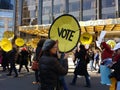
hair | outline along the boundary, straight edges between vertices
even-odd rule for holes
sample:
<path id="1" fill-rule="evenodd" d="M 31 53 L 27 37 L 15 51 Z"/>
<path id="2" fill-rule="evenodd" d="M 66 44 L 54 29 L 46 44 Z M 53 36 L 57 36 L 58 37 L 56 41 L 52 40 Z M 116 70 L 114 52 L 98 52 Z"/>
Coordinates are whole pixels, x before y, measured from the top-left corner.
<path id="1" fill-rule="evenodd" d="M 87 51 L 84 45 L 80 45 L 80 47 L 79 45 L 80 51 L 84 52 L 86 54 Z"/>
<path id="2" fill-rule="evenodd" d="M 54 48 L 53 47 L 57 42 L 55 40 L 51 40 L 49 43 L 49 46 L 46 47 L 46 50 L 43 51 L 43 53 L 49 56 L 50 54 L 51 56 L 50 52 L 50 49 Z M 56 55 L 55 54 L 55 56 L 56 56 Z"/>
<path id="3" fill-rule="evenodd" d="M 85 46 L 84 45 L 80 45 L 79 47 L 80 49 L 84 49 L 85 51 Z"/>
<path id="4" fill-rule="evenodd" d="M 41 38 L 43 39 L 40 39 L 37 45 L 37 47 L 41 47 L 41 49 L 46 39 L 45 38 Z"/>
<path id="5" fill-rule="evenodd" d="M 44 38 L 40 39 L 37 45 L 36 52 L 36 60 L 39 60 L 39 57 L 42 56 L 43 52 L 42 51 L 42 47 L 46 39 L 42 39 Z"/>

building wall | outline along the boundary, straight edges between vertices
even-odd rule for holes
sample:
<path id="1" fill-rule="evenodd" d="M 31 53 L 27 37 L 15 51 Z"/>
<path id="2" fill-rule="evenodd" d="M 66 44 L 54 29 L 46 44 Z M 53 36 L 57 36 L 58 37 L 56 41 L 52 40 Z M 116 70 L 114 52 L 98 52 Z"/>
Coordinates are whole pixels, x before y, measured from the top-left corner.
<path id="1" fill-rule="evenodd" d="M 22 25 L 31 25 L 40 24 L 36 21 L 38 21 L 40 17 L 38 16 L 40 12 L 39 8 L 42 7 L 42 18 L 41 24 L 48 24 L 52 23 L 53 19 L 54 19 L 63 14 L 66 13 L 72 14 L 78 20 L 85 21 L 90 20 L 103 19 L 114 18 L 119 17 L 119 13 L 120 9 L 119 10 L 120 5 L 120 1 L 118 0 L 23 0 L 22 17 Z M 41 6 L 39 2 L 42 2 L 42 6 Z"/>
<path id="2" fill-rule="evenodd" d="M 4 31 L 9 30 L 9 31 L 13 31 L 14 23 L 14 13 L 13 8 L 14 2 L 13 1 L 15 0 L 0 0 L 0 39 L 4 38 L 3 37 L 3 35 Z"/>

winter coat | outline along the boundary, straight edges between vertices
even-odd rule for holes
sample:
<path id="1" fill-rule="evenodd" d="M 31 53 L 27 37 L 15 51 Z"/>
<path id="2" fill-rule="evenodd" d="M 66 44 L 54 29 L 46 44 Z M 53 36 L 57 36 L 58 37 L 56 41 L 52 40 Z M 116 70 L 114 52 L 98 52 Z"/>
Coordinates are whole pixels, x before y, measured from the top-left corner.
<path id="1" fill-rule="evenodd" d="M 7 52 L 6 56 L 10 64 L 11 63 L 15 63 L 16 61 L 16 55 L 17 51 L 14 47 L 11 51 Z"/>
<path id="2" fill-rule="evenodd" d="M 28 54 L 29 54 L 27 50 L 23 50 L 20 52 L 21 58 L 20 64 L 25 65 L 29 64 L 28 63 Z"/>
<path id="3" fill-rule="evenodd" d="M 76 67 L 74 71 L 74 74 L 79 75 L 88 75 L 87 69 L 87 65 L 89 61 L 88 58 L 89 60 L 88 56 L 86 59 L 86 56 L 87 54 L 85 50 L 80 50 L 77 55 L 76 57 L 77 57 L 79 61 L 78 62 Z"/>
<path id="4" fill-rule="evenodd" d="M 113 52 L 115 51 L 111 50 L 110 46 L 107 46 L 109 45 L 104 42 L 102 42 L 102 47 L 103 45 L 104 49 L 101 54 L 102 61 L 103 60 L 108 58 L 112 58 Z"/>
<path id="5" fill-rule="evenodd" d="M 116 81 L 120 81 L 120 54 L 117 55 L 116 54 L 113 60 L 114 61 L 117 63 L 113 64 L 111 68 L 114 69 L 113 74 L 113 76 L 118 80 Z"/>
<path id="6" fill-rule="evenodd" d="M 39 61 L 39 66 L 40 74 L 41 82 L 41 86 L 48 86 L 57 87 L 59 80 L 59 76 L 66 75 L 68 71 L 68 65 L 67 60 L 63 60 L 62 64 L 60 64 L 60 63 L 56 57 L 51 56 L 47 55 L 49 56 L 45 55 L 42 55 L 42 56 Z M 59 90 L 58 88 L 57 90 Z"/>

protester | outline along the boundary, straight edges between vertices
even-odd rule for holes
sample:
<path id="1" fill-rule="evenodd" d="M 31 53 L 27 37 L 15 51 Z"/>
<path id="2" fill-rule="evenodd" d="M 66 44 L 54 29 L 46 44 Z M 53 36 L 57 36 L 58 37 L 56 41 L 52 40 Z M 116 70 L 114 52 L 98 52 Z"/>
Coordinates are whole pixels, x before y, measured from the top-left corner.
<path id="1" fill-rule="evenodd" d="M 97 69 L 93 66 L 94 62 L 94 52 L 91 47 L 88 51 L 89 56 L 90 60 L 90 70 L 92 71 Z"/>
<path id="2" fill-rule="evenodd" d="M 2 64 L 3 58 L 3 52 L 1 46 L 0 48 L 0 64 Z"/>
<path id="3" fill-rule="evenodd" d="M 7 51 L 6 53 L 3 49 L 2 51 L 2 63 L 1 63 L 3 68 L 2 72 L 3 70 L 3 72 L 7 70 L 9 70 L 9 63 L 7 57 Z"/>
<path id="4" fill-rule="evenodd" d="M 26 66 L 24 67 L 28 70 L 26 71 L 29 72 L 28 65 L 28 56 L 29 54 L 26 48 L 27 47 L 23 47 L 20 53 L 21 60 L 20 61 L 19 71 L 18 72 L 20 73 L 23 66 L 24 65 Z"/>
<path id="5" fill-rule="evenodd" d="M 40 79 L 41 85 L 41 90 L 61 90 L 59 87 L 60 82 L 59 81 L 59 77 L 62 76 L 66 75 L 68 71 L 68 64 L 66 59 L 63 59 L 62 61 L 62 65 L 58 60 L 57 54 L 58 48 L 58 42 L 50 39 L 47 39 L 44 43 L 42 48 L 43 54 L 40 59 L 39 62 L 40 77 L 41 81 Z"/>
<path id="6" fill-rule="evenodd" d="M 15 74 L 14 78 L 15 77 L 18 77 L 18 73 L 15 65 L 16 60 L 16 56 L 17 50 L 15 46 L 16 45 L 13 45 L 13 49 L 8 52 L 7 53 L 7 58 L 10 64 L 10 69 L 8 74 L 7 75 L 7 76 L 11 76 L 12 74 L 12 70 L 14 70 Z"/>
<path id="7" fill-rule="evenodd" d="M 77 76 L 79 75 L 84 76 L 86 80 L 86 84 L 85 87 L 89 87 L 90 89 L 91 85 L 90 80 L 90 75 L 88 73 L 87 69 L 87 65 L 89 62 L 89 58 L 87 52 L 87 50 L 86 50 L 84 45 L 80 45 L 80 49 L 77 55 L 76 56 L 79 60 L 77 64 L 74 72 L 74 76 L 72 82 L 69 84 L 74 85 L 76 84 Z"/>
<path id="8" fill-rule="evenodd" d="M 32 64 L 31 58 L 32 54 L 32 52 L 29 46 L 28 48 L 28 56 L 29 66 L 33 65 Z"/>
<path id="9" fill-rule="evenodd" d="M 115 90 L 120 90 L 120 43 L 118 43 L 117 45 L 116 43 L 115 49 L 114 47 L 115 53 L 113 59 L 113 63 L 108 65 L 110 67 L 112 67 L 110 68 L 114 70 L 109 76 L 109 78 L 113 78 L 114 77 L 117 81 L 116 86 L 118 87 L 114 87 L 117 89 Z"/>
<path id="10" fill-rule="evenodd" d="M 42 48 L 43 44 L 45 41 L 45 39 L 40 39 L 40 41 L 38 42 L 36 50 L 34 59 L 32 60 L 37 60 L 35 61 L 39 62 L 39 60 L 42 54 Z M 34 84 L 39 84 L 40 82 L 39 74 L 39 70 L 35 70 L 35 81 L 31 82 Z"/>
<path id="11" fill-rule="evenodd" d="M 100 59 L 99 51 L 97 50 L 95 50 L 94 60 L 95 62 L 95 68 L 96 70 L 98 66 L 98 69 L 100 67 L 99 63 Z"/>
<path id="12" fill-rule="evenodd" d="M 59 78 L 60 86 L 59 85 L 60 90 L 68 90 L 68 89 L 65 78 L 64 76 L 60 76 Z M 64 53 L 58 53 L 58 59 L 61 64 L 63 63 L 63 60 L 67 60 L 68 55 Z M 66 57 L 65 58 L 65 56 L 66 56 Z M 67 65 L 67 67 L 68 67 L 68 66 Z"/>
<path id="13" fill-rule="evenodd" d="M 101 53 L 101 62 L 103 65 L 107 65 L 111 63 L 112 63 L 112 56 L 114 51 L 110 49 L 112 48 L 107 44 L 105 43 L 107 42 L 102 42 L 101 45 L 102 52 Z"/>
<path id="14" fill-rule="evenodd" d="M 107 42 L 102 42 L 101 45 L 102 52 L 101 53 L 101 63 L 100 68 L 101 80 L 101 84 L 110 85 L 111 83 L 109 77 L 108 79 L 108 75 L 109 75 L 111 71 L 108 67 L 109 64 L 112 64 L 112 56 L 114 51 L 110 49 L 112 48 L 107 44 L 105 43 Z"/>

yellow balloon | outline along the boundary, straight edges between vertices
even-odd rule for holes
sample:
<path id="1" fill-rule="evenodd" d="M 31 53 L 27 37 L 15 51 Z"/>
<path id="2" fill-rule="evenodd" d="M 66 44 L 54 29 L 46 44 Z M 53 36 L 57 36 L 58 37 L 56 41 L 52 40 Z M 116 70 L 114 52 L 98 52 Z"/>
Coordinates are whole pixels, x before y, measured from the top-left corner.
<path id="1" fill-rule="evenodd" d="M 106 43 L 110 45 L 112 49 L 115 47 L 116 43 L 114 40 L 108 40 Z"/>
<path id="2" fill-rule="evenodd" d="M 12 50 L 12 45 L 10 41 L 6 38 L 3 38 L 1 41 L 1 47 L 4 51 L 8 52 L 8 51 Z"/>
<path id="3" fill-rule="evenodd" d="M 81 43 L 85 45 L 86 44 L 90 44 L 92 42 L 93 38 L 91 34 L 87 33 L 83 33 L 80 38 Z"/>
<path id="4" fill-rule="evenodd" d="M 15 44 L 18 46 L 23 46 L 24 44 L 24 40 L 22 38 L 18 38 L 15 40 Z"/>

